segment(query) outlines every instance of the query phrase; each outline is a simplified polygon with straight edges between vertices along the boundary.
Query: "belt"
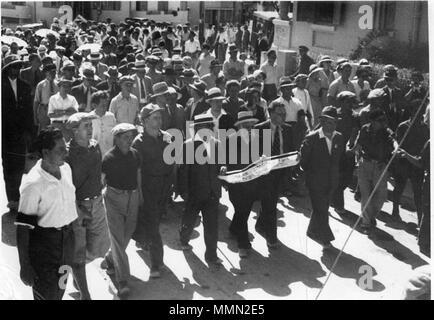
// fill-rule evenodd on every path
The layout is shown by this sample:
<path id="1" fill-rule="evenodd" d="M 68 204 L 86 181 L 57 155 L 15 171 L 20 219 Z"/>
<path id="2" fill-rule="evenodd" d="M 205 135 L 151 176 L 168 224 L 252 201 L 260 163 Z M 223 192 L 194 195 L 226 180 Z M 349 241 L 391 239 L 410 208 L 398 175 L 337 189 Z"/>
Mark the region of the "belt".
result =
<path id="1" fill-rule="evenodd" d="M 79 201 L 89 201 L 97 199 L 100 197 L 101 197 L 101 195 L 97 195 L 93 197 L 88 197 L 84 199 L 78 200 Z"/>
<path id="2" fill-rule="evenodd" d="M 118 189 L 110 186 L 106 186 L 110 189 L 111 189 L 117 193 L 130 194 L 138 191 L 137 189 L 129 190 L 124 190 Z"/>
<path id="3" fill-rule="evenodd" d="M 68 224 L 61 227 L 47 227 L 35 226 L 35 230 L 38 231 L 52 231 L 50 232 L 57 231 L 67 231 L 71 226 L 71 224 Z"/>
<path id="4" fill-rule="evenodd" d="M 64 124 L 68 121 L 66 120 L 51 120 L 51 123 L 59 123 Z"/>

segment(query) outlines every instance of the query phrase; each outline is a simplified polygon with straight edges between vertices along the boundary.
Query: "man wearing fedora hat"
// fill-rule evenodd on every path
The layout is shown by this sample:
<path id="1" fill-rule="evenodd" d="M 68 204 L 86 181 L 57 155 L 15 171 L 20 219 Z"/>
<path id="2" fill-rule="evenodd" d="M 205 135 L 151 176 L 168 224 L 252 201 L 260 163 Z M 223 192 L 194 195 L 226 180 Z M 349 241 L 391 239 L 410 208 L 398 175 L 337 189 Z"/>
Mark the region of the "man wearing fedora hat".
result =
<path id="1" fill-rule="evenodd" d="M 139 152 L 141 160 L 141 176 L 143 199 L 143 205 L 139 212 L 137 224 L 133 237 L 136 241 L 138 246 L 143 247 L 147 244 L 149 244 L 151 262 L 151 269 L 150 278 L 157 278 L 161 276 L 161 269 L 163 265 L 163 245 L 159 229 L 161 218 L 165 214 L 167 201 L 173 178 L 173 165 L 166 164 L 163 157 L 165 149 L 170 142 L 171 135 L 161 129 L 162 123 L 162 110 L 158 105 L 150 103 L 140 111 L 140 119 L 144 129 L 142 133 L 136 137 L 131 146 Z"/>
<path id="2" fill-rule="evenodd" d="M 296 83 L 292 82 L 290 78 L 285 76 L 280 78 L 279 84 L 279 88 L 281 96 L 274 100 L 279 103 L 282 103 L 285 107 L 286 113 L 286 117 L 285 122 L 292 123 L 296 123 L 299 119 L 298 120 L 300 110 L 303 110 L 303 107 L 299 99 L 294 97 L 293 89 L 296 88 Z"/>
<path id="3" fill-rule="evenodd" d="M 385 72 L 384 77 L 386 84 L 382 89 L 386 94 L 384 109 L 387 117 L 389 127 L 392 131 L 396 131 L 396 129 L 400 123 L 409 119 L 411 114 L 406 110 L 404 103 L 405 103 L 404 95 L 401 89 L 397 85 L 398 80 L 398 76 L 397 69 L 390 69 Z"/>
<path id="4" fill-rule="evenodd" d="M 191 250 L 192 248 L 189 244 L 199 213 L 201 213 L 203 218 L 204 238 L 206 248 L 205 253 L 205 259 L 208 264 L 217 266 L 221 265 L 221 261 L 217 255 L 219 200 L 221 196 L 221 184 L 218 178 L 220 171 L 220 165 L 215 161 L 211 161 L 217 159 L 218 142 L 213 136 L 209 134 L 213 129 L 214 120 L 211 116 L 204 114 L 199 114 L 194 117 L 194 123 L 191 125 L 195 133 L 192 138 L 185 141 L 183 148 L 183 164 L 179 167 L 178 182 L 178 189 L 182 197 L 186 203 L 186 207 L 182 217 L 180 232 L 180 246 L 183 251 Z M 202 149 L 201 155 L 210 160 L 202 164 L 196 155 L 193 161 L 189 161 L 189 154 L 198 155 Z"/>
<path id="5" fill-rule="evenodd" d="M 47 127 L 50 123 L 50 119 L 48 117 L 48 105 L 50 97 L 57 93 L 59 89 L 55 81 L 56 75 L 56 67 L 54 64 L 50 64 L 43 67 L 42 72 L 45 76 L 45 79 L 38 83 L 35 90 L 35 95 L 33 104 L 34 122 L 38 127 L 38 132 L 43 129 Z"/>
<path id="6" fill-rule="evenodd" d="M 19 189 L 21 177 L 24 172 L 27 146 L 34 134 L 33 117 L 33 113 L 31 97 L 31 90 L 28 84 L 19 78 L 19 74 L 23 64 L 18 55 L 10 54 L 4 60 L 2 67 L 2 105 L 1 109 L 2 117 L 2 150 L 3 170 L 7 197 L 10 209 L 16 210 L 19 198 Z"/>
<path id="7" fill-rule="evenodd" d="M 81 73 L 83 82 L 79 85 L 72 88 L 71 93 L 75 98 L 78 102 L 80 111 L 91 112 L 91 95 L 98 90 L 94 86 L 98 79 L 95 74 L 95 70 L 93 66 L 88 63 L 82 64 Z"/>
<path id="8" fill-rule="evenodd" d="M 88 57 L 88 59 L 92 64 L 95 69 L 95 74 L 100 78 L 103 80 L 107 79 L 105 74 L 108 70 L 108 66 L 105 64 L 101 62 L 101 60 L 103 57 L 103 55 L 99 52 L 91 52 Z"/>
<path id="9" fill-rule="evenodd" d="M 222 107 L 222 102 L 226 99 L 222 94 L 220 89 L 215 87 L 207 91 L 207 94 L 205 100 L 210 106 L 210 107 L 205 113 L 213 118 L 214 124 L 214 131 L 218 140 L 219 136 L 218 131 L 220 129 L 227 130 L 234 127 L 234 120 L 231 115 L 227 114 L 225 110 Z"/>
<path id="10" fill-rule="evenodd" d="M 135 73 L 132 77 L 134 81 L 132 92 L 139 100 L 140 107 L 145 106 L 149 101 L 153 91 L 152 86 L 153 83 L 151 78 L 146 74 L 146 62 L 143 60 L 136 60 L 133 69 Z"/>
<path id="11" fill-rule="evenodd" d="M 136 124 L 138 123 L 139 103 L 138 99 L 135 95 L 131 94 L 132 88 L 134 82 L 131 76 L 122 76 L 120 79 L 121 92 L 116 96 L 111 101 L 109 110 L 115 115 L 117 123 L 125 123 Z"/>
<path id="12" fill-rule="evenodd" d="M 150 79 L 151 77 L 152 85 L 156 83 L 164 81 L 164 78 L 161 72 L 157 70 L 157 66 L 159 61 L 160 61 L 160 58 L 154 55 L 150 55 L 146 57 L 146 61 L 148 69 L 146 73 L 146 74 Z"/>
<path id="13" fill-rule="evenodd" d="M 240 81 L 242 76 L 244 75 L 244 72 L 245 62 L 237 58 L 238 50 L 235 44 L 231 44 L 230 46 L 229 44 L 229 58 L 223 64 L 223 71 L 224 75 L 227 80 L 235 80 Z"/>
<path id="14" fill-rule="evenodd" d="M 35 53 L 33 53 L 29 55 L 29 60 L 30 66 L 26 68 L 21 69 L 20 72 L 19 78 L 25 81 L 31 88 L 31 95 L 33 101 L 33 99 L 35 94 L 35 90 L 38 83 L 44 79 L 44 76 L 40 68 L 41 66 L 41 62 L 40 57 Z"/>
<path id="15" fill-rule="evenodd" d="M 171 120 L 171 115 L 167 105 L 167 98 L 170 92 L 169 93 L 169 88 L 165 82 L 161 82 L 153 85 L 153 93 L 150 97 L 150 100 L 157 105 L 158 105 L 161 110 L 162 120 L 162 124 L 161 129 L 163 130 L 167 130 L 170 124 Z"/>
<path id="16" fill-rule="evenodd" d="M 229 229 L 230 234 L 237 238 L 239 254 L 241 258 L 246 258 L 249 254 L 251 246 L 249 238 L 247 222 L 254 202 L 262 197 L 262 190 L 258 178 L 248 182 L 242 183 L 229 184 L 228 188 L 229 198 L 234 208 L 234 214 Z M 252 142 L 255 138 L 252 134 L 251 130 L 258 121 L 253 115 L 251 111 L 239 111 L 237 117 L 237 121 L 233 124 L 238 131 L 226 138 L 230 142 L 236 139 L 236 154 L 228 153 L 225 170 L 230 171 L 241 170 L 257 160 L 252 157 Z M 236 159 L 233 159 L 234 155 L 236 155 Z M 226 145 L 229 145 L 227 141 Z"/>
<path id="17" fill-rule="evenodd" d="M 106 91 L 109 95 L 109 104 L 113 98 L 120 93 L 121 89 L 120 85 L 119 84 L 119 78 L 123 75 L 117 70 L 119 69 L 115 66 L 110 66 L 109 68 L 108 66 L 108 70 L 105 74 L 106 78 L 107 79 L 100 82 L 96 85 L 96 89 L 98 90 L 102 90 Z"/>
<path id="18" fill-rule="evenodd" d="M 335 130 L 338 118 L 337 108 L 330 106 L 326 106 L 322 111 L 320 118 L 321 128 L 314 131 L 307 135 L 301 146 L 300 153 L 300 165 L 305 174 L 306 185 L 309 191 L 312 205 L 312 212 L 307 232 L 308 237 L 322 245 L 325 250 L 331 248 L 330 242 L 334 240 L 334 236 L 329 225 L 329 207 L 332 195 L 338 183 L 339 175 L 339 162 L 345 150 L 345 146 L 341 134 Z"/>
<path id="19" fill-rule="evenodd" d="M 333 61 L 329 56 L 325 55 L 324 56 L 323 55 L 318 63 L 318 66 L 323 69 L 324 72 L 327 76 L 329 84 L 333 82 L 335 79 L 334 73 L 331 65 Z"/>
<path id="20" fill-rule="evenodd" d="M 75 86 L 81 85 L 82 81 L 80 78 L 75 78 L 75 71 L 76 67 L 74 63 L 72 61 L 68 60 L 69 61 L 65 61 L 60 71 L 61 71 L 61 77 L 74 81 L 72 83 L 73 88 Z"/>
<path id="21" fill-rule="evenodd" d="M 210 73 L 207 74 L 201 77 L 201 80 L 205 82 L 207 85 L 207 90 L 208 90 L 216 86 L 216 80 L 219 76 L 221 74 L 222 66 L 218 60 L 214 59 L 210 64 Z"/>
<path id="22" fill-rule="evenodd" d="M 203 113 L 210 108 L 209 104 L 205 101 L 206 93 L 207 95 L 206 88 L 206 83 L 202 81 L 196 81 L 192 84 L 189 84 L 189 90 L 192 96 L 189 100 L 186 105 L 186 116 L 188 121 L 192 121 L 196 115 Z"/>

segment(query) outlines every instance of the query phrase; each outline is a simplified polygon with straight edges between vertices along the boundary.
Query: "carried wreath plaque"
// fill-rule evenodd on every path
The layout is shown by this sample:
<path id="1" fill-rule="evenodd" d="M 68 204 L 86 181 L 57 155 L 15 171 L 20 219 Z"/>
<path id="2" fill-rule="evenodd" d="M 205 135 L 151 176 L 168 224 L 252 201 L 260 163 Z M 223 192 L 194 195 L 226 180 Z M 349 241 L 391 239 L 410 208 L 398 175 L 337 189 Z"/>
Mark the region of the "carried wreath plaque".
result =
<path id="1" fill-rule="evenodd" d="M 260 159 L 241 170 L 230 171 L 225 173 L 224 175 L 219 175 L 218 178 L 232 184 L 237 183 L 242 183 L 246 182 L 251 181 L 269 173 L 274 170 L 295 166 L 299 163 L 299 157 L 297 151 L 276 156 L 268 157 L 263 156 Z"/>

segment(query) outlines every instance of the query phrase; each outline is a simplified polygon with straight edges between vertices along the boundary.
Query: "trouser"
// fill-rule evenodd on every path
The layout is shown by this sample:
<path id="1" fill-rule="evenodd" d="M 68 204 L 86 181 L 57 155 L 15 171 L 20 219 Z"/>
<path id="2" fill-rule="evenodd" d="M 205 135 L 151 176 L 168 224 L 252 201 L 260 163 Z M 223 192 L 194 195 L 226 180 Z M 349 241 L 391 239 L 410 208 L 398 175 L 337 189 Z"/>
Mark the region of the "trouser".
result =
<path id="1" fill-rule="evenodd" d="M 277 98 L 277 88 L 275 84 L 264 84 L 263 94 L 263 98 L 269 103 Z"/>
<path id="2" fill-rule="evenodd" d="M 273 243 L 277 242 L 277 210 L 276 210 L 279 197 L 279 192 L 280 186 L 282 182 L 282 177 L 283 170 L 276 170 L 262 177 L 258 178 L 262 196 L 261 202 L 262 206 L 259 216 L 257 220 L 255 228 L 263 232 L 268 243 Z"/>
<path id="3" fill-rule="evenodd" d="M 114 189 L 108 186 L 103 193 L 104 202 L 107 213 L 107 219 L 110 237 L 111 247 L 106 255 L 106 259 L 109 263 L 109 264 L 114 266 L 116 279 L 118 282 L 127 281 L 130 275 L 130 270 L 128 257 L 126 253 L 126 249 L 136 226 L 139 200 L 139 195 L 138 190 L 120 190 Z"/>
<path id="4" fill-rule="evenodd" d="M 74 237 L 71 224 L 60 229 L 35 227 L 29 234 L 29 253 L 30 263 L 36 274 L 35 282 L 32 288 L 35 300 L 61 300 L 65 290 L 72 263 L 74 243 Z"/>
<path id="5" fill-rule="evenodd" d="M 234 208 L 234 213 L 232 221 L 229 228 L 229 231 L 236 236 L 239 249 L 250 249 L 251 245 L 248 234 L 248 219 L 253 205 L 256 200 L 260 199 L 259 190 L 260 192 L 258 181 L 254 180 L 249 182 L 229 185 L 229 198 Z"/>
<path id="6" fill-rule="evenodd" d="M 361 195 L 362 221 L 362 226 L 368 227 L 376 225 L 376 215 L 380 212 L 387 197 L 387 174 L 386 172 L 380 182 L 379 179 L 386 166 L 384 163 L 379 163 L 375 161 L 370 161 L 362 158 L 359 164 L 358 179 Z M 367 202 L 377 182 L 379 185 L 376 191 L 373 195 L 370 202 L 368 204 Z"/>
<path id="7" fill-rule="evenodd" d="M 413 189 L 414 205 L 415 203 L 418 219 L 418 223 L 420 225 L 423 213 L 422 202 L 422 187 L 424 174 L 423 170 L 412 165 L 408 163 L 404 164 L 398 164 L 395 166 L 393 174 L 395 182 L 395 187 L 393 191 L 393 211 L 397 213 L 399 209 L 400 200 L 408 179 L 410 180 Z"/>
<path id="8" fill-rule="evenodd" d="M 139 210 L 136 228 L 132 238 L 139 243 L 148 243 L 150 247 L 151 268 L 159 268 L 163 263 L 163 245 L 159 228 L 161 219 L 166 210 L 166 205 L 171 184 L 171 175 L 164 176 L 153 176 L 143 177 L 143 182 L 147 184 L 142 184 L 143 201 L 143 205 Z"/>
<path id="9" fill-rule="evenodd" d="M 322 243 L 329 243 L 335 239 L 331 229 L 329 225 L 329 208 L 331 193 L 332 195 L 330 188 L 326 186 L 319 186 L 315 184 L 315 182 L 310 181 L 307 185 L 309 192 L 312 207 L 312 211 L 307 232 L 307 236 L 315 241 Z"/>
<path id="10" fill-rule="evenodd" d="M 218 212 L 219 200 L 217 197 L 211 196 L 209 199 L 197 201 L 190 199 L 187 200 L 186 207 L 182 218 L 180 234 L 180 240 L 182 244 L 186 245 L 189 241 L 195 225 L 198 214 L 201 212 L 203 219 L 204 239 L 206 248 L 205 255 L 205 260 L 209 261 L 213 261 L 217 259 L 218 224 Z"/>
<path id="11" fill-rule="evenodd" d="M 420 250 L 424 252 L 426 255 L 430 256 L 430 247 L 431 243 L 430 236 L 431 231 L 430 226 L 430 217 L 431 213 L 430 208 L 430 204 L 429 191 L 426 198 L 427 199 L 423 199 L 423 215 L 421 220 L 419 232 L 418 237 L 418 244 L 420 248 Z"/>
<path id="12" fill-rule="evenodd" d="M 77 210 L 79 217 L 72 224 L 74 232 L 75 241 L 74 260 L 74 264 L 78 266 L 86 264 L 86 259 L 90 261 L 99 257 L 104 257 L 110 246 L 110 241 L 108 232 L 108 228 L 105 209 L 103 203 L 102 196 L 98 196 L 97 198 L 91 200 L 77 201 Z"/>
<path id="13" fill-rule="evenodd" d="M 345 205 L 344 200 L 344 190 L 351 184 L 353 176 L 355 165 L 354 154 L 350 153 L 345 153 L 341 158 L 339 166 L 339 177 L 338 184 L 336 188 L 333 193 L 332 206 L 336 209 L 344 209 Z"/>
<path id="14" fill-rule="evenodd" d="M 47 128 L 50 124 L 50 119 L 48 116 L 48 104 L 39 104 L 37 108 L 37 114 L 36 116 L 38 124 L 38 133 L 42 130 Z"/>
<path id="15" fill-rule="evenodd" d="M 24 172 L 25 167 L 26 155 L 26 145 L 24 139 L 21 139 L 15 143 L 13 143 L 10 141 L 4 141 L 8 138 L 3 136 L 2 143 L 2 161 L 5 184 L 6 193 L 8 201 L 18 201 L 20 197 L 19 188 L 21 183 L 21 179 Z"/>

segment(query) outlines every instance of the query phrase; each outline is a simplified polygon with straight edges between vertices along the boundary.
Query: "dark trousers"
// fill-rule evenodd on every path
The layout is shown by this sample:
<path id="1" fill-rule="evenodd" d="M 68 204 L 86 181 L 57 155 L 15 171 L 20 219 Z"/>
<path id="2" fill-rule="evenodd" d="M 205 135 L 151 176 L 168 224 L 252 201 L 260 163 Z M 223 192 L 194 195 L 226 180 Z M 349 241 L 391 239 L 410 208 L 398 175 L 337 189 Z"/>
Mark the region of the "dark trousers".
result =
<path id="1" fill-rule="evenodd" d="M 275 84 L 264 84 L 263 95 L 263 97 L 268 103 L 272 101 L 277 98 L 277 88 Z"/>
<path id="2" fill-rule="evenodd" d="M 186 207 L 182 219 L 180 234 L 180 240 L 182 244 L 188 244 L 195 225 L 198 214 L 201 212 L 203 219 L 204 239 L 206 247 L 205 258 L 208 261 L 213 261 L 217 259 L 218 224 L 218 213 L 219 199 L 215 197 L 211 197 L 205 200 L 187 199 Z"/>
<path id="3" fill-rule="evenodd" d="M 21 179 L 24 172 L 25 167 L 26 155 L 26 145 L 24 141 L 19 141 L 14 144 L 5 144 L 3 138 L 2 153 L 2 161 L 5 184 L 6 193 L 8 201 L 18 201 L 20 197 L 19 188 L 21 183 Z"/>
<path id="4" fill-rule="evenodd" d="M 353 179 L 353 175 L 355 164 L 354 154 L 344 154 L 341 159 L 339 167 L 339 177 L 338 184 L 333 194 L 332 204 L 334 208 L 339 209 L 344 209 L 345 205 L 344 200 L 344 191 L 351 183 Z"/>
<path id="5" fill-rule="evenodd" d="M 429 192 L 426 200 L 424 198 L 422 208 L 423 206 L 423 215 L 421 220 L 419 232 L 418 237 L 418 244 L 422 252 L 427 255 L 430 256 L 431 247 L 430 232 L 431 234 L 430 223 L 430 217 L 431 213 L 430 208 L 430 203 Z"/>
<path id="6" fill-rule="evenodd" d="M 279 197 L 279 193 L 283 175 L 284 171 L 282 170 L 276 170 L 260 178 L 259 179 L 260 191 L 262 195 L 261 203 L 262 205 L 261 211 L 257 220 L 255 228 L 259 231 L 262 231 L 265 235 L 267 242 L 271 243 L 275 243 L 277 240 L 277 213 L 276 209 Z"/>
<path id="7" fill-rule="evenodd" d="M 144 200 L 143 205 L 139 210 L 136 229 L 132 238 L 140 243 L 148 243 L 150 246 L 151 268 L 159 268 L 163 263 L 163 247 L 161 235 L 159 229 L 162 215 L 165 213 L 168 194 L 170 187 L 170 176 L 159 176 L 157 177 L 147 177 L 143 180 L 146 184 L 142 186 L 143 200 Z"/>
<path id="8" fill-rule="evenodd" d="M 250 182 L 234 184 L 229 186 L 229 198 L 234 208 L 234 213 L 232 221 L 228 230 L 237 237 L 238 247 L 241 249 L 250 249 L 251 245 L 248 234 L 248 219 L 253 205 L 256 200 L 260 199 L 258 192 L 260 190 L 258 182 L 254 180 Z"/>
<path id="9" fill-rule="evenodd" d="M 65 290 L 69 272 L 72 271 L 71 267 L 73 255 L 74 241 L 73 231 L 70 225 L 59 230 L 52 228 L 45 228 L 37 227 L 30 231 L 29 246 L 29 251 L 30 263 L 35 271 L 37 278 L 33 287 L 33 293 L 35 300 L 61 300 Z"/>
<path id="10" fill-rule="evenodd" d="M 415 203 L 418 219 L 418 223 L 420 225 L 423 213 L 422 202 L 422 189 L 424 173 L 422 169 L 416 167 L 408 163 L 400 163 L 393 168 L 393 175 L 395 182 L 395 187 L 393 191 L 393 212 L 399 212 L 399 208 L 400 200 L 408 179 L 410 180 L 412 185 L 414 198 L 414 205 Z"/>
<path id="11" fill-rule="evenodd" d="M 330 188 L 326 187 L 320 186 L 315 185 L 315 182 L 309 182 L 307 185 L 311 199 L 312 211 L 309 224 L 307 231 L 307 236 L 311 238 L 311 239 L 320 243 L 326 243 L 330 242 L 334 240 L 334 236 L 329 225 L 329 214 L 330 194 L 331 196 Z"/>

